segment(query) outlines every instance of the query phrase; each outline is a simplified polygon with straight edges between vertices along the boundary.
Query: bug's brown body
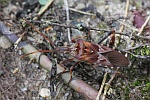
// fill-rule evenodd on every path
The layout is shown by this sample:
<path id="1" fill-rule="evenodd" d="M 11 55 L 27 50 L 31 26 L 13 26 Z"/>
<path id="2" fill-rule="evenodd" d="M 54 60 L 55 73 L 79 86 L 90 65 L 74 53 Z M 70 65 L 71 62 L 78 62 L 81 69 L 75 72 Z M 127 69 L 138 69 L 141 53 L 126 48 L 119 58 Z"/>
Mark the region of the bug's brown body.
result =
<path id="1" fill-rule="evenodd" d="M 127 66 L 129 63 L 128 59 L 122 54 L 116 51 L 111 48 L 109 48 L 105 46 L 100 45 L 91 43 L 92 42 L 87 42 L 82 39 L 83 38 L 78 38 L 76 41 L 75 46 L 74 44 L 72 51 L 71 49 L 71 54 L 77 59 L 80 61 L 85 61 L 92 64 L 99 64 L 107 66 L 112 66 L 112 67 L 116 66 L 118 67 Z"/>

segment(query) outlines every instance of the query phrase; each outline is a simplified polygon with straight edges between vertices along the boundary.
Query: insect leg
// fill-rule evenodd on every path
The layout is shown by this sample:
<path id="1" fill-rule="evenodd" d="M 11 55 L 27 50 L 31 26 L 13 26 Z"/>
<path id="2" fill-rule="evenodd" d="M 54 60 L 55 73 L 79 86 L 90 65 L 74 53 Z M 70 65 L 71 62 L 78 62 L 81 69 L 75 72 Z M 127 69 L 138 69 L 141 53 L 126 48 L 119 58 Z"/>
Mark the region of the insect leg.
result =
<path id="1" fill-rule="evenodd" d="M 70 79 L 70 81 L 69 79 L 68 84 L 71 82 L 72 78 L 72 72 L 73 68 L 79 64 L 81 62 L 80 61 L 76 62 L 72 67 L 71 65 L 70 72 L 70 76 L 71 74 Z"/>
<path id="2" fill-rule="evenodd" d="M 60 72 L 63 73 L 66 71 L 66 67 L 62 64 L 69 62 L 73 60 L 75 58 L 71 58 L 60 62 L 60 66 L 64 68 L 64 71 Z"/>

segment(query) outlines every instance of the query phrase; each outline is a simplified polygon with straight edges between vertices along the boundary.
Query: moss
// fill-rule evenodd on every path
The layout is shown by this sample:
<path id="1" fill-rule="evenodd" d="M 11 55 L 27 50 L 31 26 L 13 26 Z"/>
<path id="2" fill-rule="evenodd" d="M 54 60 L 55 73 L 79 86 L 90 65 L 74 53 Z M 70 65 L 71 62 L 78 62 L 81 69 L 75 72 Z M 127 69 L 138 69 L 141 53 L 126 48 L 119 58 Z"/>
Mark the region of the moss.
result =
<path id="1" fill-rule="evenodd" d="M 5 5 L 11 0 L 0 0 L 0 4 Z"/>
<path id="2" fill-rule="evenodd" d="M 150 90 L 150 82 L 149 82 L 143 87 L 142 91 L 145 92 L 149 92 Z"/>
<path id="3" fill-rule="evenodd" d="M 134 86 L 137 86 L 141 85 L 141 82 L 138 80 L 133 83 Z"/>

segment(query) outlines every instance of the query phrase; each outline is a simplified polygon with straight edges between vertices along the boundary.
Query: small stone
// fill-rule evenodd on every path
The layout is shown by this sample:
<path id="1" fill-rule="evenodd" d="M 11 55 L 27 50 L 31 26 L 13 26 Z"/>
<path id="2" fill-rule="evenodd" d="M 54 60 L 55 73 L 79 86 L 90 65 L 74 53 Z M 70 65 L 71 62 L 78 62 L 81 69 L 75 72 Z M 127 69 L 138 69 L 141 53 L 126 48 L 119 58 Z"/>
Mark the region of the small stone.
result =
<path id="1" fill-rule="evenodd" d="M 23 92 L 27 91 L 27 88 L 26 87 L 21 89 Z"/>
<path id="2" fill-rule="evenodd" d="M 16 74 L 19 70 L 19 68 L 15 68 L 12 72 L 14 74 Z"/>
<path id="3" fill-rule="evenodd" d="M 105 5 L 105 10 L 108 10 L 109 9 L 109 5 Z"/>
<path id="4" fill-rule="evenodd" d="M 75 8 L 77 9 L 81 9 L 85 8 L 85 5 L 83 3 L 79 3 Z"/>
<path id="5" fill-rule="evenodd" d="M 40 93 L 40 97 L 41 96 L 45 98 L 45 97 L 49 97 L 50 95 L 50 90 L 46 88 L 42 88 L 40 91 L 39 95 Z"/>
<path id="6" fill-rule="evenodd" d="M 69 7 L 75 6 L 74 5 L 75 2 L 72 0 L 68 0 L 68 3 Z"/>
<path id="7" fill-rule="evenodd" d="M 11 43 L 5 36 L 1 36 L 0 39 L 0 47 L 1 47 L 5 49 L 9 48 L 11 45 Z"/>

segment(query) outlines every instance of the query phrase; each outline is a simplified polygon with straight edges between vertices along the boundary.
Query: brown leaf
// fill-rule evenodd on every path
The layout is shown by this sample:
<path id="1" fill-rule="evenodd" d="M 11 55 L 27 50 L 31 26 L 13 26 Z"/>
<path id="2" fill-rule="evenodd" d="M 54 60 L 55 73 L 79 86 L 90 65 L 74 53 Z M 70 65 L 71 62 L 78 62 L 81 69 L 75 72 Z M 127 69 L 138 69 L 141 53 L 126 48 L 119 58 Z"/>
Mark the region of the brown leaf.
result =
<path id="1" fill-rule="evenodd" d="M 143 15 L 142 17 L 142 12 L 138 11 L 133 11 L 134 16 L 133 25 L 137 28 L 141 28 L 145 21 L 145 19 Z"/>

